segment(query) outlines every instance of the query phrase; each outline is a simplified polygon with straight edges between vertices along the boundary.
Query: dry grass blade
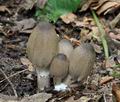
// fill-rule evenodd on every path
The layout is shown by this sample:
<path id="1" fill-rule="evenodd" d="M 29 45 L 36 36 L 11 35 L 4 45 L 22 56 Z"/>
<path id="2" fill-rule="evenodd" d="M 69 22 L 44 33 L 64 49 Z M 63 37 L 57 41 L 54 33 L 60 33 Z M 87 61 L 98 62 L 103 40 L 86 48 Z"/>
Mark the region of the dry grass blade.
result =
<path id="1" fill-rule="evenodd" d="M 18 74 L 22 73 L 26 71 L 28 71 L 28 69 L 26 69 L 21 71 L 20 71 L 11 75 L 8 77 L 6 78 L 10 79 L 9 78 L 13 77 Z M 0 81 L 0 83 L 1 83 L 6 80 L 8 79 L 6 79 L 4 79 Z"/>
<path id="2" fill-rule="evenodd" d="M 6 75 L 2 69 L 0 69 L 0 70 L 4 76 L 11 86 L 16 97 L 18 97 L 18 96 L 13 84 L 12 83 Z"/>

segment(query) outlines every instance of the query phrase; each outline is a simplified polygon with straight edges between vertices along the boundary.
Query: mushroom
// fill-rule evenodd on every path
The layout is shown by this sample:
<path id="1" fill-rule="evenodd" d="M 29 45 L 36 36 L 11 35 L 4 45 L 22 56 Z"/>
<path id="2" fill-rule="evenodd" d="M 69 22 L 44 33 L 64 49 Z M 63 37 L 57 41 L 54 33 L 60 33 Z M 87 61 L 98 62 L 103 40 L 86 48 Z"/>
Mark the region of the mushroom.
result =
<path id="1" fill-rule="evenodd" d="M 88 43 L 84 43 L 75 48 L 71 54 L 70 59 L 69 73 L 73 81 L 82 81 L 88 77 L 88 75 L 90 75 L 91 70 L 92 72 L 93 67 L 96 57 L 94 49 L 92 45 Z"/>
<path id="2" fill-rule="evenodd" d="M 67 39 L 63 39 L 59 42 L 58 46 L 58 50 L 59 50 L 57 55 L 53 58 L 50 68 L 50 74 L 53 78 L 54 86 L 55 86 L 55 90 L 59 91 L 62 90 L 66 90 L 68 86 L 69 80 L 68 75 L 69 59 L 71 53 L 73 49 L 72 43 L 68 40 Z"/>
<path id="3" fill-rule="evenodd" d="M 68 74 L 69 61 L 68 60 L 66 56 L 67 55 L 65 55 L 61 53 L 60 53 L 56 55 L 53 59 L 50 66 L 50 75 L 53 79 L 54 84 L 55 86 L 55 90 L 59 90 L 57 91 L 65 89 L 67 87 L 65 84 L 65 86 L 62 84 L 67 76 Z M 62 86 L 60 85 L 64 86 L 60 89 L 58 88 L 60 88 L 59 85 Z"/>
<path id="4" fill-rule="evenodd" d="M 72 43 L 68 40 L 66 39 L 62 39 L 59 43 L 58 47 L 59 45 L 59 51 L 57 52 L 65 54 L 67 56 L 68 60 L 73 49 Z"/>
<path id="5" fill-rule="evenodd" d="M 33 64 L 36 70 L 37 74 L 38 89 L 41 90 L 42 90 L 46 87 L 49 87 L 49 67 L 48 67 L 52 59 L 58 52 L 58 44 L 59 40 L 57 35 L 55 31 L 53 26 L 50 23 L 46 22 L 40 22 L 34 29 L 29 38 L 27 45 L 27 51 L 28 57 Z"/>

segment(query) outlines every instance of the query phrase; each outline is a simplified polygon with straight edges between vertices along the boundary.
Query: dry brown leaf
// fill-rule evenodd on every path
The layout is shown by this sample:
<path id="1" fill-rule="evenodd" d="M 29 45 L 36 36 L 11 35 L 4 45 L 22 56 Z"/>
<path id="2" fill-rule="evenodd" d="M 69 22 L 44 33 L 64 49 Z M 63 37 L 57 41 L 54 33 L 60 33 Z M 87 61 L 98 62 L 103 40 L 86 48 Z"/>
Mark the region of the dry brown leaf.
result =
<path id="1" fill-rule="evenodd" d="M 16 22 L 16 26 L 14 26 L 14 29 L 16 29 L 20 31 L 22 31 L 34 28 L 36 24 L 36 21 L 32 18 L 28 18 L 30 19 L 24 19 L 18 22 Z"/>
<path id="2" fill-rule="evenodd" d="M 100 15 L 102 13 L 104 13 L 104 15 L 111 11 L 116 10 L 114 9 L 120 8 L 120 1 L 118 0 L 89 0 L 89 1 L 85 3 L 82 7 L 80 11 L 86 11 L 88 8 L 93 9 L 97 12 L 96 13 Z"/>
<path id="3" fill-rule="evenodd" d="M 87 40 L 90 40 L 92 38 L 92 34 L 90 34 L 88 29 L 82 29 L 80 34 L 81 38 L 80 41 L 83 42 Z"/>
<path id="4" fill-rule="evenodd" d="M 116 102 L 120 102 L 120 86 L 114 83 L 112 86 L 112 92 L 115 97 Z"/>
<path id="5" fill-rule="evenodd" d="M 98 16 L 99 15 L 104 12 L 108 9 L 111 9 L 109 8 L 114 7 L 118 5 L 118 3 L 114 2 L 108 2 L 104 3 L 97 11 Z"/>
<path id="6" fill-rule="evenodd" d="M 120 40 L 120 34 L 115 34 L 112 32 L 110 32 L 109 35 L 111 38 L 112 39 Z"/>
<path id="7" fill-rule="evenodd" d="M 79 10 L 82 11 L 80 12 L 85 11 L 89 8 L 90 8 L 90 5 L 93 4 L 97 3 L 99 0 L 89 0 L 83 5 L 82 4 L 82 8 Z"/>
<path id="8" fill-rule="evenodd" d="M 100 81 L 100 85 L 106 84 L 107 83 L 111 81 L 112 79 L 113 81 L 113 77 L 111 76 L 104 76 L 106 77 L 102 77 Z"/>
<path id="9" fill-rule="evenodd" d="M 81 27 L 85 27 L 85 23 L 81 21 L 74 21 L 75 25 Z"/>
<path id="10" fill-rule="evenodd" d="M 100 53 L 102 53 L 102 47 L 94 43 L 92 43 L 93 46 L 95 50 L 95 52 Z"/>
<path id="11" fill-rule="evenodd" d="M 95 6 L 91 8 L 95 10 L 96 10 L 101 7 L 104 3 L 108 2 L 108 0 L 99 0 L 98 4 Z"/>
<path id="12" fill-rule="evenodd" d="M 113 28 L 115 28 L 116 25 L 119 21 L 120 23 L 120 13 L 110 22 L 110 26 Z M 119 32 L 119 31 L 118 30 L 118 32 Z"/>
<path id="13" fill-rule="evenodd" d="M 104 16 L 105 15 L 110 12 L 112 12 L 119 8 L 120 8 L 120 4 L 116 5 L 115 6 L 108 9 L 104 12 Z"/>
<path id="14" fill-rule="evenodd" d="M 67 13 L 69 14 L 63 15 L 60 17 L 63 21 L 64 22 L 67 24 L 69 24 L 69 23 L 74 21 L 77 17 L 76 15 L 72 13 Z"/>
<path id="15" fill-rule="evenodd" d="M 74 38 L 71 38 L 66 35 L 64 35 L 63 38 L 68 40 L 72 42 L 72 43 L 76 45 L 80 45 L 80 41 Z"/>
<path id="16" fill-rule="evenodd" d="M 5 6 L 0 6 L 0 12 L 4 12 L 7 11 L 10 15 L 11 13 L 11 11 Z"/>
<path id="17" fill-rule="evenodd" d="M 52 94 L 44 93 L 43 92 L 41 93 L 35 94 L 28 97 L 26 97 L 19 101 L 20 102 L 47 102 L 48 99 L 52 97 Z"/>
<path id="18" fill-rule="evenodd" d="M 23 2 L 21 6 L 22 7 L 26 10 L 32 9 L 34 5 L 36 2 L 36 0 L 24 0 L 24 4 Z"/>
<path id="19" fill-rule="evenodd" d="M 82 96 L 80 99 L 76 100 L 74 100 L 74 97 L 70 97 L 67 101 L 64 102 L 87 102 L 91 99 L 85 96 Z"/>
<path id="20" fill-rule="evenodd" d="M 22 64 L 28 66 L 28 70 L 30 71 L 34 71 L 35 69 L 33 67 L 31 62 L 26 58 L 20 58 Z"/>
<path id="21" fill-rule="evenodd" d="M 112 56 L 108 58 L 105 63 L 106 68 L 110 68 L 115 66 L 116 64 L 114 60 L 114 56 Z"/>

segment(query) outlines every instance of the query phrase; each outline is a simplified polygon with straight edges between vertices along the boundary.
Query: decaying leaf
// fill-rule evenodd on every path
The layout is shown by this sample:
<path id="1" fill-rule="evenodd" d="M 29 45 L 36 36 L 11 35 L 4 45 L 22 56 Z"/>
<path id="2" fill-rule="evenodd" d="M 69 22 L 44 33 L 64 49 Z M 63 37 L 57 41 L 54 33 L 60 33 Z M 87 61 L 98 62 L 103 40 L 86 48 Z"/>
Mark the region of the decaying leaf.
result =
<path id="1" fill-rule="evenodd" d="M 83 6 L 82 4 L 82 8 L 80 9 L 81 13 L 83 11 L 86 11 L 89 7 L 90 9 L 90 5 L 98 2 L 100 0 L 88 0 Z"/>
<path id="2" fill-rule="evenodd" d="M 111 38 L 112 39 L 120 40 L 120 34 L 115 34 L 112 32 L 110 32 L 109 35 Z"/>
<path id="3" fill-rule="evenodd" d="M 5 6 L 0 6 L 0 12 L 4 12 L 7 11 L 10 15 L 11 13 L 11 11 Z"/>
<path id="4" fill-rule="evenodd" d="M 108 58 L 105 63 L 106 68 L 110 68 L 115 66 L 116 64 L 114 60 L 114 56 L 112 56 Z"/>
<path id="5" fill-rule="evenodd" d="M 95 50 L 95 52 L 100 53 L 102 53 L 102 47 L 96 44 L 92 43 L 93 46 Z"/>
<path id="6" fill-rule="evenodd" d="M 24 0 L 24 3 L 20 6 L 22 7 L 26 10 L 32 9 L 34 5 L 36 2 L 36 0 Z"/>
<path id="7" fill-rule="evenodd" d="M 102 77 L 100 81 L 100 85 L 106 84 L 106 83 L 111 81 L 112 79 L 113 81 L 113 77 L 111 76 L 104 76 L 106 77 Z"/>
<path id="8" fill-rule="evenodd" d="M 39 94 L 31 95 L 33 96 L 23 98 L 20 102 L 47 102 L 47 101 L 52 95 L 51 94 L 43 93 L 37 93 Z"/>
<path id="9" fill-rule="evenodd" d="M 110 25 L 113 29 L 115 27 L 118 22 L 120 22 L 120 12 L 110 23 Z"/>
<path id="10" fill-rule="evenodd" d="M 118 4 L 117 2 L 108 2 L 104 3 L 100 8 L 98 8 L 96 13 L 99 15 L 109 9 L 112 8 L 116 7 Z M 94 9 L 94 8 L 93 7 L 93 9 Z"/>
<path id="11" fill-rule="evenodd" d="M 86 96 L 82 96 L 80 99 L 76 100 L 74 100 L 74 97 L 70 97 L 66 102 L 87 102 L 91 99 Z"/>
<path id="12" fill-rule="evenodd" d="M 28 70 L 30 71 L 34 71 L 35 69 L 33 67 L 31 62 L 26 58 L 22 58 L 20 59 L 22 64 L 28 66 Z"/>
<path id="13" fill-rule="evenodd" d="M 94 9 L 99 16 L 101 14 L 104 13 L 104 15 L 108 13 L 113 10 L 114 11 L 116 9 L 120 8 L 120 1 L 118 0 L 90 0 L 85 4 L 83 5 L 80 11 L 86 11 L 88 8 L 93 9 Z"/>
<path id="14" fill-rule="evenodd" d="M 14 30 L 22 31 L 31 29 L 35 27 L 36 23 L 36 21 L 32 18 L 28 18 L 30 19 L 26 19 L 19 21 L 16 22 L 16 26 L 13 27 L 13 31 Z"/>
<path id="15" fill-rule="evenodd" d="M 63 21 L 64 22 L 67 24 L 69 24 L 69 23 L 74 21 L 77 17 L 76 15 L 72 13 L 67 13 L 69 14 L 63 15 L 60 17 Z"/>
<path id="16" fill-rule="evenodd" d="M 115 97 L 112 97 L 115 98 L 116 102 L 120 102 L 120 86 L 114 83 L 112 87 L 112 92 Z M 114 100 L 115 99 L 113 99 L 113 100 Z"/>

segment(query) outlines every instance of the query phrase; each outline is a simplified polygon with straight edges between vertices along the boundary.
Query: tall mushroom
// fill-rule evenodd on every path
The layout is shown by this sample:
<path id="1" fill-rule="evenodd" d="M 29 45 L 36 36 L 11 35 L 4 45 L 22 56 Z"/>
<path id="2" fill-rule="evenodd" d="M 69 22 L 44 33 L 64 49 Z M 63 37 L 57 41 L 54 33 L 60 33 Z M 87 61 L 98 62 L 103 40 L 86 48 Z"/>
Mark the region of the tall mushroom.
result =
<path id="1" fill-rule="evenodd" d="M 34 29 L 29 38 L 27 45 L 27 51 L 28 57 L 33 64 L 36 70 L 37 74 L 38 89 L 41 90 L 45 89 L 44 88 L 49 86 L 49 67 L 48 67 L 52 59 L 58 52 L 58 44 L 59 40 L 53 26 L 50 23 L 46 22 L 40 22 Z"/>

